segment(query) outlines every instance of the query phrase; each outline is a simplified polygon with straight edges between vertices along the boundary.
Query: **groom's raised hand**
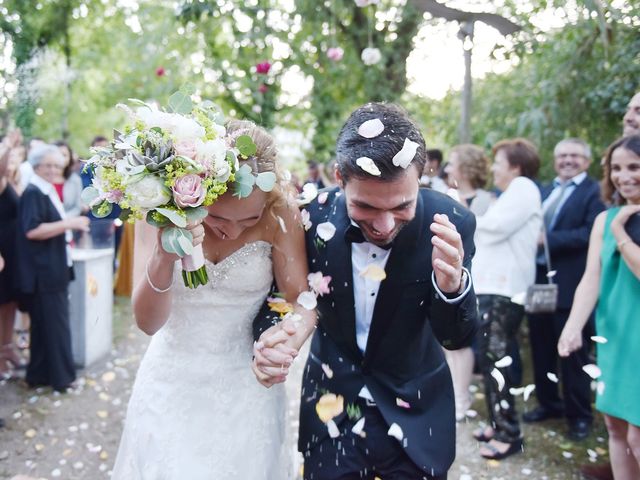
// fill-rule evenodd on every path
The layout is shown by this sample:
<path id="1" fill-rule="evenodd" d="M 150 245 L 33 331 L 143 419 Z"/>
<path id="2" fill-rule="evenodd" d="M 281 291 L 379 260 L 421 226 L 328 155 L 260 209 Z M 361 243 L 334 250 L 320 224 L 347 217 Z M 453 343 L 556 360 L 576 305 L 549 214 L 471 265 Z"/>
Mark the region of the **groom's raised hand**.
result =
<path id="1" fill-rule="evenodd" d="M 448 218 L 446 214 L 435 214 L 433 223 L 431 224 L 430 229 L 433 234 L 431 241 L 433 246 L 432 257 L 432 263 L 437 284 L 441 291 L 447 293 L 452 293 L 457 292 L 461 289 L 462 275 L 462 269 L 464 254 L 462 239 L 455 226 Z"/>
<path id="2" fill-rule="evenodd" d="M 290 365 L 298 354 L 298 351 L 287 344 L 296 334 L 296 328 L 292 321 L 285 320 L 263 332 L 258 341 L 254 343 L 253 353 L 254 357 L 252 367 L 252 369 L 258 381 L 264 386 L 269 387 L 275 384 L 284 382 L 288 374 Z"/>

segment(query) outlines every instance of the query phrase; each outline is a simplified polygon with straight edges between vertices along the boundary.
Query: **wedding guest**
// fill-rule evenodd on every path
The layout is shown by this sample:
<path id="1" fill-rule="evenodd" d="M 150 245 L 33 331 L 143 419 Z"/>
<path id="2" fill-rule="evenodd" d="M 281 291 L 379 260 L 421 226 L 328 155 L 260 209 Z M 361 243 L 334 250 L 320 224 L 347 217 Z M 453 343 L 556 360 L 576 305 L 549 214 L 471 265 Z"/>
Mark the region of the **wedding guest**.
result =
<path id="1" fill-rule="evenodd" d="M 533 180 L 541 164 L 535 146 L 525 139 L 516 138 L 498 142 L 493 148 L 494 162 L 491 168 L 495 186 L 503 192 L 484 215 L 478 217 L 475 239 L 477 250 L 473 265 L 472 275 L 479 301 L 480 329 L 478 336 L 478 358 L 484 379 L 485 393 L 490 425 L 473 433 L 477 440 L 487 442 L 479 451 L 482 456 L 489 459 L 501 459 L 521 451 L 523 446 L 523 439 L 511 389 L 514 385 L 507 349 L 517 334 L 524 314 L 524 307 L 511 301 L 512 297 L 524 291 L 534 282 L 537 241 L 542 223 L 540 193 Z"/>
<path id="2" fill-rule="evenodd" d="M 640 359 L 640 324 L 637 319 L 640 308 L 640 239 L 637 233 L 632 237 L 631 223 L 638 220 L 640 213 L 640 135 L 632 135 L 618 140 L 609 147 L 605 160 L 602 185 L 604 200 L 615 206 L 597 216 L 591 233 L 586 270 L 577 288 L 570 314 L 559 340 L 557 348 L 560 356 L 565 357 L 580 349 L 583 343 L 582 331 L 593 309 L 596 308 L 596 333 L 601 339 L 597 344 L 597 365 L 600 371 L 593 374 L 598 380 L 596 408 L 604 414 L 609 437 L 609 452 L 614 479 L 640 479 L 640 406 L 638 399 L 640 380 L 637 370 Z"/>
<path id="3" fill-rule="evenodd" d="M 30 386 L 49 385 L 58 390 L 63 391 L 70 386 L 75 379 L 75 370 L 72 357 L 69 321 L 68 286 L 71 275 L 71 261 L 68 250 L 68 242 L 71 230 L 88 230 L 89 221 L 85 216 L 68 217 L 52 183 L 62 171 L 63 159 L 57 146 L 45 144 L 30 151 L 27 158 L 35 173 L 20 200 L 18 210 L 18 244 L 17 265 L 20 289 L 25 296 L 26 307 L 31 318 L 30 362 L 27 368 L 26 381 Z"/>
<path id="4" fill-rule="evenodd" d="M 436 191 L 444 193 L 448 188 L 446 182 L 440 177 L 441 171 L 441 165 L 443 161 L 443 154 L 441 150 L 437 149 L 428 149 L 426 152 L 427 160 L 424 169 L 420 178 L 420 185 L 423 187 L 430 188 Z"/>
<path id="5" fill-rule="evenodd" d="M 483 215 L 495 198 L 492 194 L 484 189 L 487 182 L 489 170 L 489 162 L 482 149 L 475 145 L 465 144 L 456 146 L 451 149 L 445 169 L 450 187 L 456 189 L 459 201 L 477 216 Z M 445 350 L 445 356 L 452 375 L 456 406 L 456 420 L 463 420 L 470 407 L 472 402 L 469 390 L 472 378 L 474 363 L 474 354 L 471 347 L 467 347 L 457 350 Z"/>
<path id="6" fill-rule="evenodd" d="M 585 267 L 590 233 L 596 216 L 606 208 L 601 199 L 598 183 L 586 174 L 591 161 L 591 150 L 586 142 L 577 138 L 568 138 L 559 142 L 554 148 L 554 167 L 557 175 L 552 184 L 542 188 L 544 232 L 540 235 L 537 262 L 537 283 L 547 283 L 548 269 L 543 247 L 546 240 L 550 258 L 551 269 L 557 273 L 553 278 L 559 289 L 557 310 L 552 313 L 528 315 L 529 332 L 538 407 L 522 415 L 525 422 L 537 422 L 556 417 L 565 417 L 568 424 L 568 437 L 572 440 L 584 440 L 589 434 L 592 422 L 590 379 L 581 368 L 588 363 L 590 342 L 585 341 L 582 348 L 567 358 L 557 358 L 557 342 L 568 317 L 576 288 Z M 549 378 L 549 373 L 559 376 L 562 388 L 562 398 L 559 393 L 558 380 Z M 586 341 L 592 335 L 591 328 L 582 331 Z"/>
<path id="7" fill-rule="evenodd" d="M 29 183 L 33 174 L 34 176 L 33 168 L 30 164 L 25 157 L 25 161 L 20 165 L 19 173 L 21 190 L 24 190 Z M 39 137 L 33 137 L 29 140 L 28 145 L 27 154 L 35 148 L 44 145 L 45 143 L 43 139 Z"/>
<path id="8" fill-rule="evenodd" d="M 66 214 L 70 216 L 76 216 L 81 214 L 83 210 L 81 200 L 81 194 L 83 189 L 81 177 L 74 171 L 76 160 L 73 152 L 69 145 L 64 141 L 61 140 L 54 143 L 60 150 L 64 159 L 64 165 L 62 173 L 54 184 L 61 198 Z"/>
<path id="9" fill-rule="evenodd" d="M 18 291 L 16 283 L 16 272 L 15 258 L 17 254 L 16 243 L 16 223 L 19 197 L 10 180 L 14 175 L 16 165 L 11 163 L 11 156 L 14 149 L 20 148 L 21 136 L 19 131 L 14 131 L 5 136 L 0 144 L 0 256 L 3 260 L 0 270 L 0 378 L 9 375 L 13 369 L 24 367 L 24 362 L 13 342 L 14 326 L 18 302 Z"/>

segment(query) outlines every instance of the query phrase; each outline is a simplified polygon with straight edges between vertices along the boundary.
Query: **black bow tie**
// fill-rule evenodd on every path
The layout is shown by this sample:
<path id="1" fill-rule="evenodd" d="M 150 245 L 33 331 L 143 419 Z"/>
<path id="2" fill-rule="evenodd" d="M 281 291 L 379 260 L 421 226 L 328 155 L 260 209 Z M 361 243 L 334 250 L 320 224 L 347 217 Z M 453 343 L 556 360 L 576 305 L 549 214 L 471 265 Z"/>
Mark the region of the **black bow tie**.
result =
<path id="1" fill-rule="evenodd" d="M 345 232 L 345 241 L 348 243 L 363 243 L 368 242 L 360 228 L 352 224 L 351 223 Z M 386 245 L 375 245 L 378 247 L 387 250 L 391 249 L 394 243 L 392 242 Z"/>

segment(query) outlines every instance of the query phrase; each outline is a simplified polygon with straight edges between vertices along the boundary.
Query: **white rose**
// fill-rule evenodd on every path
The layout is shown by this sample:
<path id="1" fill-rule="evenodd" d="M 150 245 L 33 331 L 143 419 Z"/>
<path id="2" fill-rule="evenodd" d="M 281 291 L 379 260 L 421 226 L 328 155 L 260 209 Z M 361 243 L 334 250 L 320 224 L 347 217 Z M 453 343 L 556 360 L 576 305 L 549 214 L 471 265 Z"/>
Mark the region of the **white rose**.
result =
<path id="1" fill-rule="evenodd" d="M 216 160 L 214 167 L 214 174 L 217 181 L 225 183 L 228 181 L 231 174 L 231 169 L 229 164 L 225 159 L 220 160 Z"/>
<path id="2" fill-rule="evenodd" d="M 145 209 L 152 209 L 167 204 L 172 198 L 171 192 L 164 184 L 163 180 L 153 175 L 146 175 L 140 180 L 127 186 L 126 193 L 133 205 Z"/>
<path id="3" fill-rule="evenodd" d="M 382 59 L 382 54 L 378 48 L 368 47 L 363 50 L 361 54 L 361 58 L 364 64 L 368 66 L 376 64 Z"/>
<path id="4" fill-rule="evenodd" d="M 218 168 L 220 162 L 224 161 L 225 157 L 226 157 L 227 147 L 223 139 L 210 140 L 205 142 L 197 138 L 196 143 L 196 156 L 195 160 L 202 165 L 205 169 L 209 170 Z"/>
<path id="5" fill-rule="evenodd" d="M 172 114 L 160 111 L 153 104 L 151 108 L 143 107 L 137 109 L 136 113 L 138 117 L 145 125 L 149 129 L 154 127 L 158 127 L 166 131 L 170 131 L 173 124 Z"/>
<path id="6" fill-rule="evenodd" d="M 170 128 L 170 132 L 176 140 L 193 139 L 204 137 L 206 133 L 205 128 L 201 126 L 198 122 L 193 119 L 177 114 L 172 114 L 172 125 Z"/>

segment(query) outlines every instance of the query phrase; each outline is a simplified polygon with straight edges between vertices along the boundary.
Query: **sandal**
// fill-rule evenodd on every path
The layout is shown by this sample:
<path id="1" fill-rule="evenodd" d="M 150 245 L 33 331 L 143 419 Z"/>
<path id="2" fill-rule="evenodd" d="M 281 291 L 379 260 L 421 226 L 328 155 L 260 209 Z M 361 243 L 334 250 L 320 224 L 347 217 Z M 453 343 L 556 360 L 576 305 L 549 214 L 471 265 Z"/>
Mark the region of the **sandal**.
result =
<path id="1" fill-rule="evenodd" d="M 494 437 L 495 432 L 492 427 L 487 426 L 482 428 L 479 428 L 473 431 L 472 435 L 474 439 L 480 442 L 488 442 Z M 490 434 L 486 434 L 489 429 L 491 432 Z"/>
<path id="2" fill-rule="evenodd" d="M 490 460 L 500 460 L 508 457 L 514 454 L 522 452 L 524 444 L 522 438 L 510 444 L 507 450 L 503 452 L 499 451 L 498 448 L 490 443 L 486 443 L 486 444 L 482 446 L 490 450 L 492 454 L 488 455 L 481 453 L 480 454 L 482 457 Z"/>
<path id="3" fill-rule="evenodd" d="M 0 347 L 0 358 L 11 364 L 14 369 L 21 370 L 25 369 L 27 365 L 27 361 L 16 351 L 16 347 L 13 343 L 9 343 Z"/>

